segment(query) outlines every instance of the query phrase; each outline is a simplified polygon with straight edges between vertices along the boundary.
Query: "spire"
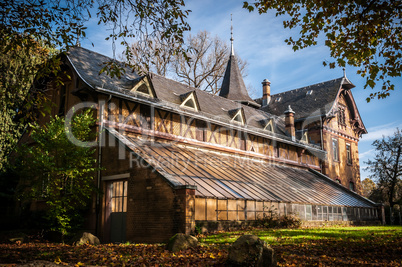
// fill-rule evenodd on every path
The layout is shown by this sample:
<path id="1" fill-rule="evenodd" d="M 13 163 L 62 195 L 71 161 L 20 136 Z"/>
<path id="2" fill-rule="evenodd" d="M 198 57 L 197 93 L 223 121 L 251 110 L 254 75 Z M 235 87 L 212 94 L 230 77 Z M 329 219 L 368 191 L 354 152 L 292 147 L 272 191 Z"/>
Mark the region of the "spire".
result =
<path id="1" fill-rule="evenodd" d="M 252 106 L 258 108 L 261 106 L 254 101 L 253 101 L 248 94 L 247 90 L 242 77 L 234 52 L 233 43 L 233 25 L 231 25 L 231 51 L 229 59 L 223 79 L 220 92 L 219 91 L 219 96 L 227 98 L 243 104 Z"/>
<path id="2" fill-rule="evenodd" d="M 230 38 L 231 44 L 231 55 L 234 56 L 234 47 L 233 40 L 234 42 L 233 33 L 233 28 L 232 13 L 231 15 L 231 40 Z"/>

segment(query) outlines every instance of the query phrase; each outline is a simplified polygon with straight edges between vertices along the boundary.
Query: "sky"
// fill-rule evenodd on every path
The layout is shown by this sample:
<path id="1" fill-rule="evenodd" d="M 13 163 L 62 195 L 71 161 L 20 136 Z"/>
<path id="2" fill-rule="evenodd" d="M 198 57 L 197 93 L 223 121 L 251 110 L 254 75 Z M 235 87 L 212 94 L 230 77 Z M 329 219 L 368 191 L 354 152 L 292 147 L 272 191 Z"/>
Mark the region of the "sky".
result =
<path id="1" fill-rule="evenodd" d="M 283 41 L 290 36 L 297 36 L 298 29 L 284 29 L 282 22 L 286 17 L 275 17 L 275 12 L 260 15 L 256 12 L 250 13 L 242 7 L 244 1 L 234 0 L 228 1 L 196 0 L 186 1 L 186 8 L 192 11 L 187 18 L 192 29 L 190 33 L 194 35 L 201 31 L 208 31 L 213 36 L 217 36 L 226 41 L 230 46 L 231 13 L 233 17 L 234 48 L 237 55 L 248 62 L 248 75 L 244 79 L 246 86 L 250 89 L 249 93 L 252 98 L 258 98 L 262 96 L 262 87 L 261 82 L 265 79 L 271 80 L 271 94 L 274 94 L 338 78 L 343 76 L 343 70 L 339 67 L 332 69 L 323 66 L 322 62 L 332 60 L 329 53 L 329 49 L 325 47 L 323 42 L 319 41 L 318 45 L 294 52 L 291 47 Z M 372 100 L 367 104 L 366 99 L 373 89 L 364 89 L 365 79 L 356 74 L 357 68 L 346 66 L 346 76 L 356 87 L 351 90 L 368 134 L 363 135 L 359 143 L 359 151 L 362 180 L 370 175 L 365 169 L 366 165 L 364 162 L 374 157 L 373 141 L 393 134 L 397 127 L 402 128 L 402 77 L 390 80 L 395 84 L 395 89 L 390 96 L 382 100 Z M 87 38 L 81 41 L 81 46 L 108 56 L 113 56 L 111 43 L 104 40 L 106 33 L 105 29 L 100 30 L 94 21 L 88 25 Z M 116 51 L 122 51 L 122 48 L 117 47 Z M 377 86 L 374 91 L 380 90 Z"/>

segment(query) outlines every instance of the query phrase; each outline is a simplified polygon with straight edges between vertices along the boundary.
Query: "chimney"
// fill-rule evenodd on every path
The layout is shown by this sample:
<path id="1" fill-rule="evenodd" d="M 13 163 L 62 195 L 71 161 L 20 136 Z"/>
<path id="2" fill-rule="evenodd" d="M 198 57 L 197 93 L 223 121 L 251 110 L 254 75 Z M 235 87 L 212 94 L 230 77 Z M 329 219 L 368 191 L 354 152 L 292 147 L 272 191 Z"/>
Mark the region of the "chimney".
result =
<path id="1" fill-rule="evenodd" d="M 290 135 L 293 141 L 297 140 L 296 139 L 295 134 L 294 115 L 295 113 L 292 109 L 290 105 L 289 105 L 287 110 L 284 112 L 285 116 L 285 128 L 286 130 Z"/>
<path id="2" fill-rule="evenodd" d="M 262 102 L 262 106 L 265 106 L 269 104 L 271 96 L 270 95 L 270 86 L 271 82 L 267 79 L 264 79 L 262 83 L 263 87 L 263 93 Z"/>

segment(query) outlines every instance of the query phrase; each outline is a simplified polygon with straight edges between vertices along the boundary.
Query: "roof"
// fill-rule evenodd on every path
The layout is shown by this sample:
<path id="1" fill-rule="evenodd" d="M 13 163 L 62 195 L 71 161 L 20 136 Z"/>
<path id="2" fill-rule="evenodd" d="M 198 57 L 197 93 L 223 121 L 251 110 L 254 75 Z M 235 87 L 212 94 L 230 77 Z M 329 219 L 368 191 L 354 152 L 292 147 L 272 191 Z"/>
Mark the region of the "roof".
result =
<path id="1" fill-rule="evenodd" d="M 226 68 L 219 95 L 220 96 L 242 103 L 256 107 L 260 106 L 253 100 L 249 96 L 240 71 L 238 65 L 235 55 L 230 55 L 228 63 Z"/>
<path id="2" fill-rule="evenodd" d="M 71 47 L 68 52 L 67 56 L 69 60 L 72 64 L 74 68 L 83 81 L 87 83 L 87 85 L 93 88 L 99 87 L 100 88 L 107 88 L 114 91 L 120 91 L 123 89 L 131 89 L 139 75 L 135 73 L 132 69 L 124 66 L 124 64 L 118 61 L 114 61 L 118 64 L 125 70 L 125 74 L 120 79 L 116 77 L 111 77 L 104 72 L 100 74 L 101 69 L 106 65 L 104 64 L 113 60 L 106 56 L 100 54 L 81 47 Z"/>
<path id="3" fill-rule="evenodd" d="M 196 196 L 201 197 L 228 199 L 242 199 L 299 203 L 308 203 L 322 205 L 335 205 L 357 207 L 372 207 L 376 204 L 347 189 L 321 174 L 303 169 L 293 168 L 274 164 L 267 160 L 257 159 L 250 156 L 241 156 L 234 153 L 224 153 L 211 149 L 201 149 L 187 145 L 181 145 L 177 143 L 155 141 L 151 142 L 142 140 L 135 137 L 122 134 L 112 128 L 106 128 L 110 133 L 139 157 L 145 161 L 171 185 L 175 187 L 190 185 L 196 185 Z"/>
<path id="4" fill-rule="evenodd" d="M 296 120 L 319 115 L 328 115 L 332 109 L 342 86 L 349 90 L 355 86 L 345 77 L 340 78 L 292 90 L 277 94 L 271 95 L 271 99 L 268 105 L 261 108 L 261 110 L 280 116 L 283 115 L 289 104 L 294 111 Z"/>
<path id="5" fill-rule="evenodd" d="M 87 49 L 80 47 L 72 47 L 69 51 L 67 57 L 72 66 L 81 78 L 90 88 L 106 93 L 118 93 L 134 100 L 145 99 L 144 95 L 131 92 L 131 89 L 145 78 L 149 79 L 156 96 L 156 98 L 147 98 L 147 100 L 162 107 L 173 107 L 178 112 L 183 111 L 209 119 L 226 123 L 231 123 L 232 118 L 229 111 L 242 108 L 244 112 L 246 121 L 246 129 L 279 138 L 293 143 L 286 132 L 283 117 L 276 116 L 240 103 L 233 100 L 206 92 L 156 74 L 151 73 L 145 76 L 139 76 L 129 68 L 120 63 L 125 71 L 125 75 L 121 78 L 111 77 L 103 73 L 99 74 L 105 62 L 109 62 L 113 59 Z M 184 107 L 180 107 L 184 96 L 193 91 L 197 99 L 199 106 L 199 111 L 191 110 Z M 273 120 L 274 132 L 263 131 L 265 126 L 261 123 L 272 118 Z M 311 144 L 294 144 L 297 145 L 315 147 Z M 237 63 L 235 63 L 236 69 L 238 70 Z M 242 78 L 240 82 L 244 85 Z M 245 93 L 247 93 L 244 86 Z M 239 125 L 232 125 L 235 127 Z"/>

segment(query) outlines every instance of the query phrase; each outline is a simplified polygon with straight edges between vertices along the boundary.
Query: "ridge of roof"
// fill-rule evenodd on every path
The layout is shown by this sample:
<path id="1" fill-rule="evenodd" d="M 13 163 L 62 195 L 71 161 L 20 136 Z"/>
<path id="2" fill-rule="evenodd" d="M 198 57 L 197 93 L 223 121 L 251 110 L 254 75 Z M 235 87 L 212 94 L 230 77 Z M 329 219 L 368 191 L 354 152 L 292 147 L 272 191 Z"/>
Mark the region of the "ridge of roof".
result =
<path id="1" fill-rule="evenodd" d="M 321 82 L 320 82 L 313 84 L 297 88 L 274 94 L 271 95 L 271 97 L 277 96 L 285 94 L 295 92 L 293 91 L 306 90 L 311 89 L 311 87 L 321 86 L 326 84 L 329 83 L 338 81 L 338 80 L 340 81 L 345 78 L 343 77 L 339 77 L 341 78 L 336 78 L 334 79 Z"/>
<path id="2" fill-rule="evenodd" d="M 295 112 L 295 119 L 302 119 L 308 117 L 320 115 L 327 115 L 330 110 L 331 110 L 336 99 L 339 91 L 345 83 L 349 85 L 348 87 L 354 86 L 348 79 L 346 82 L 344 77 L 339 78 L 291 90 L 271 95 L 271 99 L 269 104 L 261 108 L 262 110 L 279 116 L 283 114 L 289 104 Z"/>

